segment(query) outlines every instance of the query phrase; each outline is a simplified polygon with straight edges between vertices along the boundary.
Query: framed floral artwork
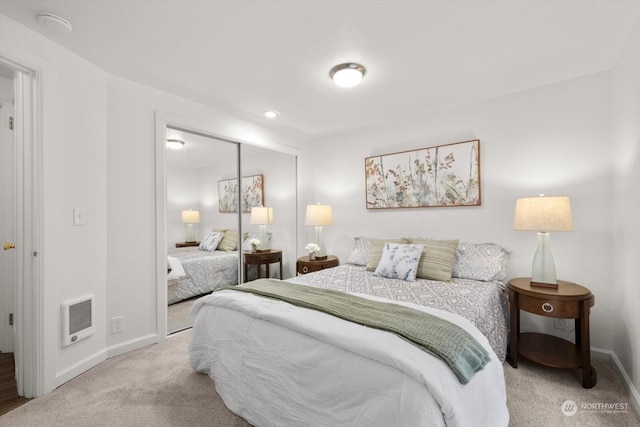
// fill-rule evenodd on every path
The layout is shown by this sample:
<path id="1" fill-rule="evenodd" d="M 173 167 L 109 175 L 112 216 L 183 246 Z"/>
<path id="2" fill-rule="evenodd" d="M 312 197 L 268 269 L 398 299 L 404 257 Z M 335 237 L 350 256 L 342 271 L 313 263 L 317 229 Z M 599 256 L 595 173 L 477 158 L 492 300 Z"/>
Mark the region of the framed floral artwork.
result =
<path id="1" fill-rule="evenodd" d="M 481 202 L 480 169 L 480 139 L 461 142 L 375 156 L 365 158 L 366 209 L 372 209 L 460 206 L 479 206 Z"/>
<path id="2" fill-rule="evenodd" d="M 257 206 L 264 206 L 264 199 L 263 174 L 258 175 L 248 176 L 242 178 L 241 199 L 242 212 L 250 212 L 252 207 Z M 218 180 L 218 187 L 219 212 L 237 212 L 238 200 L 238 179 L 234 179 Z"/>

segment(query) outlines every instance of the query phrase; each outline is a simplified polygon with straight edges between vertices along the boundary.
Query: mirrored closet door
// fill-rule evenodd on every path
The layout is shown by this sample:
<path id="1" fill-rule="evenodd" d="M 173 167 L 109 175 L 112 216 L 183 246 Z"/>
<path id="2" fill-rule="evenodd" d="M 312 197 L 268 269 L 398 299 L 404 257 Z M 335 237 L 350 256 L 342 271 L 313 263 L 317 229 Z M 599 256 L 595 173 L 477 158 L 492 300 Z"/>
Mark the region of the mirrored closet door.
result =
<path id="1" fill-rule="evenodd" d="M 194 300 L 218 287 L 232 285 L 258 277 L 288 278 L 295 274 L 296 248 L 296 156 L 250 145 L 226 141 L 177 129 L 167 128 L 166 170 L 166 235 L 169 275 L 167 293 L 168 306 L 167 323 L 169 334 L 191 327 L 193 321 L 188 314 Z M 260 244 L 252 249 L 252 239 L 261 240 Z M 265 256 L 274 263 L 261 264 Z M 268 217 L 259 216 L 266 210 Z"/>
<path id="2" fill-rule="evenodd" d="M 176 129 L 168 128 L 166 132 L 167 139 L 166 158 L 166 239 L 168 259 L 167 310 L 167 330 L 169 334 L 191 327 L 193 320 L 189 315 L 189 310 L 196 299 L 218 287 L 237 284 L 239 279 L 239 265 L 238 238 L 233 239 L 233 234 L 238 235 L 238 215 L 233 213 L 224 215 L 219 212 L 218 182 L 237 180 L 239 160 L 238 144 Z"/>

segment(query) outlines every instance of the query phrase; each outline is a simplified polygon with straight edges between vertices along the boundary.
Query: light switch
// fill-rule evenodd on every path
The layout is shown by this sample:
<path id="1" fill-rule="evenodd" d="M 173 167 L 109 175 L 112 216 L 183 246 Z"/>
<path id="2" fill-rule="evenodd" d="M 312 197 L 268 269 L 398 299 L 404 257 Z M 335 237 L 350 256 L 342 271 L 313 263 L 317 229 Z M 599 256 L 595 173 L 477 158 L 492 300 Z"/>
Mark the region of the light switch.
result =
<path id="1" fill-rule="evenodd" d="M 74 226 L 82 226 L 86 225 L 86 208 L 79 207 L 75 207 L 74 209 L 73 207 L 73 222 Z"/>

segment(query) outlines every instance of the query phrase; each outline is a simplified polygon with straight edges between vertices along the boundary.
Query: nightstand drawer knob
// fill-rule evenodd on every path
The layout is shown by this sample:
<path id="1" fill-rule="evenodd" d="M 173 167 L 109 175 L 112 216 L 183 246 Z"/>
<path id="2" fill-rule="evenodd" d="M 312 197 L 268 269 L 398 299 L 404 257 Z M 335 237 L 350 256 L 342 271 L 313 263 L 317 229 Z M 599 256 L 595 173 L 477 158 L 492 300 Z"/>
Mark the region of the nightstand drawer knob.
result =
<path id="1" fill-rule="evenodd" d="M 546 313 L 550 313 L 553 312 L 554 308 L 553 305 L 547 302 L 546 302 L 541 306 L 542 310 Z"/>
<path id="2" fill-rule="evenodd" d="M 303 266 L 302 271 L 302 272 L 306 274 L 307 272 L 308 274 L 308 268 L 307 266 Z"/>

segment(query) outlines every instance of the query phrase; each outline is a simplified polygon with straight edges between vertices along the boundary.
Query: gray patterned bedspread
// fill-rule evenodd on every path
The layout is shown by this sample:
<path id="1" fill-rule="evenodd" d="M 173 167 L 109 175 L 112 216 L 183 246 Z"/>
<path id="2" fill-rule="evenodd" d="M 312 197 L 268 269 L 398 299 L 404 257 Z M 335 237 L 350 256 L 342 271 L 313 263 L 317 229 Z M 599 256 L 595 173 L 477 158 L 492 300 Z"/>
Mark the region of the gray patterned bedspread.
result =
<path id="1" fill-rule="evenodd" d="M 174 257 L 180 260 L 186 275 L 176 282 L 168 282 L 168 305 L 193 297 L 209 293 L 220 287 L 236 285 L 238 280 L 238 252 L 218 251 L 202 251 L 197 247 L 187 247 L 183 248 L 176 248 L 169 250 L 169 256 Z"/>
<path id="2" fill-rule="evenodd" d="M 292 278 L 286 281 L 354 293 L 368 294 L 393 300 L 410 302 L 429 307 L 440 309 L 461 315 L 471 321 L 486 337 L 501 362 L 505 360 L 507 343 L 507 311 L 508 303 L 503 284 L 499 282 L 484 282 L 466 279 L 454 278 L 449 282 L 420 279 L 412 282 L 373 276 L 373 272 L 366 271 L 364 267 L 351 264 L 345 264 L 340 266 Z"/>

